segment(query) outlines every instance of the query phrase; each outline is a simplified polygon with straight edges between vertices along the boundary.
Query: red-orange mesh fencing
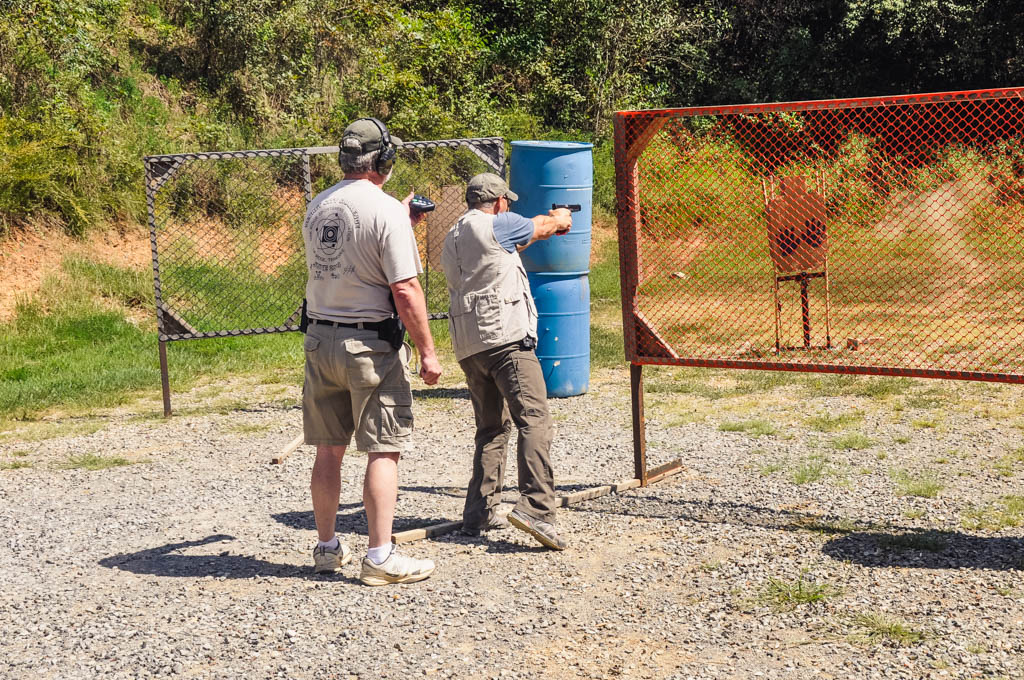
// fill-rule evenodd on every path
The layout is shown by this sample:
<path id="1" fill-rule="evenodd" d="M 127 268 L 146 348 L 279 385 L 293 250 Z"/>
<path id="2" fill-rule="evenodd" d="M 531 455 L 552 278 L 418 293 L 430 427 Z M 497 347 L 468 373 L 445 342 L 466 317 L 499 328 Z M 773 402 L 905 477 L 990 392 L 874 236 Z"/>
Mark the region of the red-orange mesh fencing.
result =
<path id="1" fill-rule="evenodd" d="M 626 359 L 635 363 L 901 375 L 1024 382 L 1024 88 L 860 99 L 616 113 L 615 150 Z"/>

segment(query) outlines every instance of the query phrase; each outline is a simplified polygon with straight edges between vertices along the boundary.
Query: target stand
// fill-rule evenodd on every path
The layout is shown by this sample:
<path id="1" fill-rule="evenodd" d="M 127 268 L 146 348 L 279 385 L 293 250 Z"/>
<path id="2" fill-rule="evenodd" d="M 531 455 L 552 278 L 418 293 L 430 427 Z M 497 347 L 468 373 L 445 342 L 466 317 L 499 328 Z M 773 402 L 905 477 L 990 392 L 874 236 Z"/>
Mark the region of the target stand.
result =
<path id="1" fill-rule="evenodd" d="M 819 350 L 831 350 L 830 301 L 828 262 L 828 245 L 823 177 L 819 172 L 817 179 L 817 191 L 807 191 L 805 177 L 797 176 L 762 179 L 769 249 L 774 271 L 773 292 L 774 296 L 775 352 Z M 780 283 L 797 282 L 800 288 L 802 335 L 802 345 L 784 345 L 782 341 Z M 825 344 L 816 346 L 811 343 L 810 281 L 823 278 L 825 307 Z"/>

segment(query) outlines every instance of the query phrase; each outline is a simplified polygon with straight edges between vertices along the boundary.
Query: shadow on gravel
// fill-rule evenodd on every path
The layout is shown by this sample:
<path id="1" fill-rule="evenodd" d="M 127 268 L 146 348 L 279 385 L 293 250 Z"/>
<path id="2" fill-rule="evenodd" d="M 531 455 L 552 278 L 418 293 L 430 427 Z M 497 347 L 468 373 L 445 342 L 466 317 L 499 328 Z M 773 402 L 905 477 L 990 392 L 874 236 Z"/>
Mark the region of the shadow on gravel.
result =
<path id="1" fill-rule="evenodd" d="M 822 548 L 823 553 L 834 559 L 848 561 L 867 567 L 896 567 L 930 569 L 963 569 L 1008 570 L 1024 568 L 1024 537 L 984 537 L 957 532 L 912 530 L 905 532 L 857 532 L 829 540 Z"/>
<path id="2" fill-rule="evenodd" d="M 413 389 L 412 394 L 415 399 L 464 399 L 468 400 L 470 396 L 467 388 L 428 388 L 424 389 Z"/>
<path id="3" fill-rule="evenodd" d="M 336 521 L 336 531 L 340 533 L 356 533 L 359 528 L 366 526 L 365 513 L 362 509 L 362 503 L 339 504 L 339 510 L 347 510 L 359 507 L 359 511 L 343 514 L 338 513 Z M 309 510 L 284 512 L 270 515 L 274 520 L 292 529 L 307 530 L 315 531 L 316 527 L 313 511 Z"/>
<path id="4" fill-rule="evenodd" d="M 952 531 L 928 530 L 879 525 L 834 515 L 824 515 L 724 501 L 667 499 L 633 494 L 604 496 L 573 507 L 577 511 L 689 522 L 754 526 L 781 531 L 807 532 L 834 537 L 823 544 L 822 553 L 834 559 L 850 561 L 864 566 L 945 569 L 969 568 L 995 570 L 1024 569 L 1024 537 L 983 537 Z"/>
<path id="5" fill-rule="evenodd" d="M 181 552 L 193 548 L 233 540 L 234 536 L 217 534 L 199 540 L 168 544 L 161 547 L 117 555 L 99 560 L 100 565 L 109 568 L 114 568 L 136 574 L 192 578 L 210 576 L 238 579 L 246 579 L 258 576 L 278 576 L 295 577 L 311 575 L 311 570 L 307 565 L 279 564 L 241 555 L 232 555 L 222 551 L 219 555 L 188 555 Z"/>
<path id="6" fill-rule="evenodd" d="M 338 534 L 343 535 L 360 534 L 365 536 L 367 525 L 365 511 L 361 509 L 357 512 L 337 515 L 335 529 Z M 313 512 L 309 511 L 296 511 L 273 514 L 271 518 L 292 529 L 314 531 L 316 530 L 315 520 Z M 449 518 L 411 516 L 411 517 L 396 516 L 393 521 L 393 531 L 397 532 L 406 530 L 449 521 Z M 355 507 L 362 508 L 362 504 L 351 504 L 342 507 Z"/>

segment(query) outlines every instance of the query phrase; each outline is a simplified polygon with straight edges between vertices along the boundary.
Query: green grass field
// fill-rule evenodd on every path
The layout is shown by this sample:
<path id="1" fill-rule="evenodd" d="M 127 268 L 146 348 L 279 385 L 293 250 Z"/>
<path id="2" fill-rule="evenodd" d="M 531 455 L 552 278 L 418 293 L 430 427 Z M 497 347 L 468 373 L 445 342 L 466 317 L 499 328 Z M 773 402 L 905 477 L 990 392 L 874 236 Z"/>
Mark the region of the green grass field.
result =
<path id="1" fill-rule="evenodd" d="M 129 270 L 77 256 L 67 256 L 58 271 L 47 278 L 38 294 L 19 303 L 14 321 L 0 328 L 0 421 L 31 421 L 55 409 L 78 411 L 121 404 L 140 396 L 155 396 L 159 393 L 160 378 L 150 270 Z M 169 342 L 168 349 L 172 394 L 227 376 L 250 376 L 267 383 L 301 383 L 303 359 L 300 335 L 295 333 Z M 592 328 L 592 356 L 595 367 L 623 365 L 616 242 L 606 243 L 602 258 L 591 274 L 595 324 Z M 246 290 L 242 278 L 229 267 L 198 260 L 186 268 L 175 269 L 173 276 L 191 283 L 192 303 L 199 310 L 216 309 L 217 300 L 245 298 Z M 450 350 L 447 320 L 431 321 L 432 332 L 451 380 L 461 375 Z M 200 331 L 241 327 L 247 319 L 238 308 L 207 315 Z M 293 311 L 280 305 L 276 309 L 264 310 L 267 324 L 279 323 Z M 292 286 L 291 277 L 267 277 L 265 285 Z M 439 290 L 444 278 L 434 272 L 432 285 Z M 185 290 L 184 282 L 175 289 Z"/>

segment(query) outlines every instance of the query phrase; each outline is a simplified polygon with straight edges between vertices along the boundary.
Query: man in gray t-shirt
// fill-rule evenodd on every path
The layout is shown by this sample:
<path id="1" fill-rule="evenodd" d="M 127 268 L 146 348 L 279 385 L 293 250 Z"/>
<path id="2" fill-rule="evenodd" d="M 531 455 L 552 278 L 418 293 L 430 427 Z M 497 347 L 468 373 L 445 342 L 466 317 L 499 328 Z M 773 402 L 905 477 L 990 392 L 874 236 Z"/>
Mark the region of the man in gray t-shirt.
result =
<path id="1" fill-rule="evenodd" d="M 412 194 L 402 203 L 384 193 L 381 187 L 389 179 L 400 140 L 390 136 L 384 124 L 373 118 L 357 120 L 345 129 L 338 158 L 345 175 L 342 181 L 318 195 L 308 206 L 303 232 L 308 270 L 306 295 L 309 323 L 304 343 L 306 361 L 303 395 L 304 442 L 318 447 L 310 486 L 319 541 L 313 553 L 315 572 L 332 572 L 351 560 L 351 552 L 334 533 L 340 494 L 340 465 L 354 434 L 357 448 L 368 455 L 362 495 L 368 520 L 369 550 L 361 565 L 360 580 L 369 586 L 418 581 L 431 576 L 435 563 L 398 554 L 390 540 L 397 497 L 397 465 L 401 452 L 409 448 L 413 429 L 412 396 L 407 367 L 410 357 L 409 345 L 393 346 L 389 333 L 396 315 L 403 321 L 421 356 L 420 375 L 429 386 L 437 383 L 441 370 L 429 328 L 424 296 L 417 277 L 421 269 L 408 207 Z"/>

